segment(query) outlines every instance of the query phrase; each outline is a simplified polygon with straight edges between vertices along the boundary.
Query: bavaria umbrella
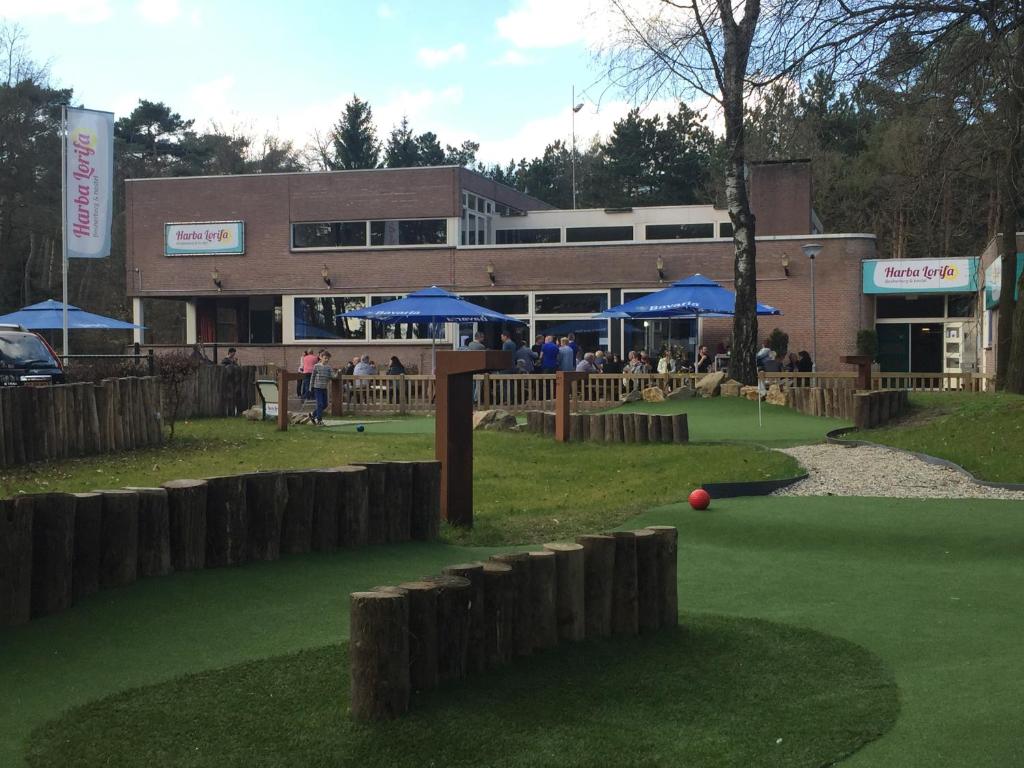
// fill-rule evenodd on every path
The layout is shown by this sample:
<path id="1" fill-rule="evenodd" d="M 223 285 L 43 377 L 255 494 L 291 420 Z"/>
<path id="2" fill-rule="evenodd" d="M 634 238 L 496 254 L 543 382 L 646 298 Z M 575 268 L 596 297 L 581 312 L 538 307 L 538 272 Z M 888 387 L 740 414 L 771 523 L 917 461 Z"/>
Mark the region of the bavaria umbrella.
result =
<path id="1" fill-rule="evenodd" d="M 63 303 L 53 300 L 45 300 L 0 317 L 0 323 L 18 324 L 31 330 L 54 330 L 63 328 Z M 68 329 L 134 330 L 143 327 L 124 321 L 88 312 L 72 305 L 68 305 Z"/>
<path id="2" fill-rule="evenodd" d="M 659 291 L 638 298 L 596 314 L 593 318 L 630 319 L 650 319 L 712 317 L 727 317 L 735 314 L 735 293 L 699 274 L 695 274 Z M 767 305 L 757 304 L 757 315 L 782 315 L 781 310 Z"/>
<path id="3" fill-rule="evenodd" d="M 512 324 L 526 324 L 523 321 L 472 303 L 435 285 L 415 292 L 403 298 L 339 314 L 338 317 L 367 319 L 372 321 L 391 322 L 426 322 L 434 324 L 452 322 L 500 322 Z M 436 339 L 436 331 L 432 326 L 432 360 Z"/>

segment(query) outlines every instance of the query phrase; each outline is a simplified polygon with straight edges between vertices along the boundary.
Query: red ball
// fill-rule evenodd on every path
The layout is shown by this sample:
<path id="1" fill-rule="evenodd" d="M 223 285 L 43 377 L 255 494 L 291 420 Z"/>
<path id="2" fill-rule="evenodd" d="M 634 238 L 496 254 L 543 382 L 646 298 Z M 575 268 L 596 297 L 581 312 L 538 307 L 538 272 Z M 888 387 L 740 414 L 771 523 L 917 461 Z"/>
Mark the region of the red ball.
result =
<path id="1" fill-rule="evenodd" d="M 708 508 L 711 502 L 711 498 L 707 491 L 701 488 L 698 488 L 691 492 L 688 498 L 689 503 L 692 508 L 696 510 L 704 510 Z"/>

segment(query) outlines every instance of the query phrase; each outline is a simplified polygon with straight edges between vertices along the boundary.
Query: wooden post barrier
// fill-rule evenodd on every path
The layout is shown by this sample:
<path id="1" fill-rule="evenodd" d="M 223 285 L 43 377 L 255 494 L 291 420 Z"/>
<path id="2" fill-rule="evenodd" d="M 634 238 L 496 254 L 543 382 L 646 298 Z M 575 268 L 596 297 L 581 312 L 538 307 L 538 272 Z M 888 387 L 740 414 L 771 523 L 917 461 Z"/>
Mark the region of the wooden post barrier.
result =
<path id="1" fill-rule="evenodd" d="M 676 414 L 671 415 L 672 423 L 673 442 L 677 444 L 689 442 L 688 425 L 688 418 L 686 413 Z"/>
<path id="2" fill-rule="evenodd" d="M 607 535 L 584 535 L 576 538 L 584 550 L 585 598 L 584 612 L 587 639 L 598 637 L 606 637 L 611 634 L 615 545 L 614 539 Z"/>
<path id="3" fill-rule="evenodd" d="M 556 581 L 557 593 L 556 600 L 558 638 L 563 641 L 576 642 L 583 640 L 586 635 L 585 612 L 585 574 L 584 551 L 582 545 L 573 543 L 549 543 L 544 545 L 544 549 L 555 554 Z"/>
<path id="4" fill-rule="evenodd" d="M 612 633 L 616 635 L 629 636 L 637 635 L 639 631 L 638 606 L 638 585 L 636 543 L 634 534 L 630 531 L 616 531 L 611 534 L 614 540 L 614 567 L 612 587 Z"/>
<path id="5" fill-rule="evenodd" d="M 589 416 L 577 413 L 569 415 L 569 440 L 572 442 L 582 442 L 586 441 L 587 428 L 589 424 Z"/>
<path id="6" fill-rule="evenodd" d="M 438 605 L 439 590 L 436 582 L 424 580 L 400 583 L 397 587 L 406 593 L 408 604 L 409 661 L 410 684 L 413 691 L 425 691 L 436 688 L 439 679 L 438 622 L 439 618 Z"/>
<path id="7" fill-rule="evenodd" d="M 24 624 L 30 620 L 31 612 L 33 545 L 33 505 L 29 503 L 19 503 L 15 500 L 0 500 L 0 628 Z M 0 401 L 6 399 L 8 392 L 0 388 Z"/>
<path id="8" fill-rule="evenodd" d="M 632 414 L 634 434 L 634 440 L 636 443 L 645 444 L 649 441 L 648 430 L 648 415 L 641 413 Z"/>
<path id="9" fill-rule="evenodd" d="M 414 466 L 412 462 L 393 461 L 386 463 L 388 497 L 386 501 L 389 509 L 389 532 L 388 541 L 396 543 L 408 542 L 411 538 L 412 506 L 413 502 Z"/>
<path id="10" fill-rule="evenodd" d="M 366 468 L 368 502 L 368 544 L 379 544 L 388 543 L 393 529 L 390 517 L 393 513 L 388 496 L 388 471 L 384 462 L 360 462 L 357 466 L 361 466 Z"/>
<path id="11" fill-rule="evenodd" d="M 869 406 L 870 392 L 856 392 L 853 396 L 853 420 L 855 427 L 859 430 L 863 430 L 868 429 L 870 411 Z"/>
<path id="12" fill-rule="evenodd" d="M 509 565 L 492 560 L 484 563 L 482 567 L 485 593 L 484 610 L 484 634 L 486 667 L 491 668 L 499 666 L 509 661 L 513 654 L 513 646 L 509 634 L 509 630 L 516 608 L 513 590 L 512 569 Z"/>
<path id="13" fill-rule="evenodd" d="M 586 381 L 590 374 L 573 372 L 560 371 L 556 373 L 555 384 L 555 441 L 560 442 L 568 442 L 571 438 L 571 395 L 576 381 Z"/>
<path id="14" fill-rule="evenodd" d="M 608 417 L 604 414 L 593 414 L 589 416 L 588 436 L 590 441 L 595 442 L 606 442 L 606 427 L 608 423 Z"/>
<path id="15" fill-rule="evenodd" d="M 651 443 L 656 443 L 661 442 L 661 415 L 649 414 L 647 417 L 647 431 L 648 441 Z"/>
<path id="16" fill-rule="evenodd" d="M 249 561 L 249 510 L 247 496 L 247 475 L 230 475 L 207 479 L 206 530 L 206 541 L 205 568 L 237 565 Z"/>
<path id="17" fill-rule="evenodd" d="M 526 656 L 532 652 L 532 628 L 530 624 L 532 616 L 529 556 L 528 552 L 518 552 L 495 555 L 490 559 L 510 566 L 512 570 L 511 579 L 515 608 L 508 630 L 513 653 L 517 656 Z"/>
<path id="18" fill-rule="evenodd" d="M 364 467 L 352 465 L 335 467 L 338 477 L 337 500 L 339 511 L 339 542 L 341 546 L 348 548 L 364 547 L 368 543 L 369 523 L 368 470 Z"/>
<path id="19" fill-rule="evenodd" d="M 97 592 L 100 586 L 99 581 L 103 500 L 102 494 L 93 492 L 71 494 L 75 499 L 74 547 L 72 577 L 73 602 L 77 603 L 81 599 Z"/>
<path id="20" fill-rule="evenodd" d="M 166 482 L 162 486 L 168 492 L 169 522 L 172 566 L 175 571 L 184 571 L 205 568 L 206 536 L 207 523 L 206 518 L 207 484 L 205 480 L 183 479 Z"/>
<path id="21" fill-rule="evenodd" d="M 294 471 L 286 474 L 287 500 L 282 521 L 280 554 L 305 554 L 311 550 L 316 483 L 316 476 L 314 471 Z"/>
<path id="22" fill-rule="evenodd" d="M 606 415 L 607 422 L 605 429 L 605 441 L 611 443 L 620 443 L 624 442 L 623 431 L 623 420 L 624 414 L 620 413 L 611 413 Z"/>
<path id="23" fill-rule="evenodd" d="M 637 598 L 638 628 L 640 633 L 647 633 L 658 629 L 661 625 L 661 600 L 658 589 L 658 565 L 657 554 L 658 546 L 657 535 L 654 530 L 643 529 L 633 531 L 635 539 L 637 574 Z"/>
<path id="24" fill-rule="evenodd" d="M 658 415 L 659 422 L 660 420 L 659 432 L 662 443 L 673 443 L 673 417 L 669 414 Z"/>
<path id="25" fill-rule="evenodd" d="M 410 536 L 415 541 L 433 541 L 438 537 L 440 525 L 440 488 L 441 470 L 440 463 L 436 461 L 413 461 L 413 485 L 412 494 Z"/>
<path id="26" fill-rule="evenodd" d="M 531 632 L 531 650 L 540 651 L 557 646 L 559 641 L 557 607 L 557 576 L 556 555 L 551 550 L 529 552 L 529 580 L 530 592 L 529 605 L 532 611 L 529 624 Z"/>
<path id="27" fill-rule="evenodd" d="M 393 719 L 408 711 L 411 687 L 409 653 L 409 597 L 399 592 L 355 592 L 350 595 L 350 697 L 352 715 L 356 720 L 371 721 Z"/>
<path id="28" fill-rule="evenodd" d="M 285 474 L 281 472 L 257 472 L 246 477 L 246 503 L 249 520 L 248 550 L 249 558 L 255 561 L 272 561 L 280 558 L 281 527 L 285 508 L 287 501 L 287 484 Z"/>
<path id="29" fill-rule="evenodd" d="M 14 500 L 15 507 L 30 518 L 32 527 L 31 597 L 31 617 L 50 615 L 69 608 L 73 600 L 73 574 L 74 496 L 55 493 L 19 497 Z"/>
<path id="30" fill-rule="evenodd" d="M 313 513 L 311 531 L 311 550 L 318 552 L 333 552 L 338 548 L 340 539 L 339 531 L 338 498 L 341 473 L 336 469 L 321 469 L 314 472 L 315 478 Z"/>
<path id="31" fill-rule="evenodd" d="M 99 587 L 103 589 L 131 584 L 137 579 L 138 570 L 139 512 L 139 495 L 134 490 L 101 490 L 102 500 L 100 565 L 99 570 Z"/>
<path id="32" fill-rule="evenodd" d="M 672 526 L 648 526 L 647 528 L 656 534 L 657 591 L 660 608 L 660 627 L 674 627 L 678 625 L 678 593 L 677 570 L 678 530 Z"/>
<path id="33" fill-rule="evenodd" d="M 622 417 L 622 442 L 625 444 L 632 444 L 636 442 L 636 435 L 634 414 L 628 413 L 617 414 Z"/>
<path id="34" fill-rule="evenodd" d="M 546 437 L 552 437 L 555 435 L 556 427 L 556 414 L 552 412 L 544 412 L 543 417 L 543 435 Z"/>
<path id="35" fill-rule="evenodd" d="M 468 579 L 460 577 L 441 575 L 430 580 L 437 586 L 437 619 L 438 633 L 437 646 L 439 679 L 443 681 L 463 679 L 466 675 L 468 651 L 470 639 L 472 586 Z"/>
<path id="36" fill-rule="evenodd" d="M 486 593 L 484 563 L 467 563 L 447 566 L 441 570 L 444 575 L 465 578 L 470 582 L 471 595 L 469 636 L 466 660 L 467 672 L 481 672 L 487 667 L 486 617 L 485 613 Z"/>
<path id="37" fill-rule="evenodd" d="M 137 578 L 145 578 L 163 576 L 171 573 L 171 566 L 168 493 L 164 488 L 152 487 L 131 487 L 138 495 L 138 553 Z"/>

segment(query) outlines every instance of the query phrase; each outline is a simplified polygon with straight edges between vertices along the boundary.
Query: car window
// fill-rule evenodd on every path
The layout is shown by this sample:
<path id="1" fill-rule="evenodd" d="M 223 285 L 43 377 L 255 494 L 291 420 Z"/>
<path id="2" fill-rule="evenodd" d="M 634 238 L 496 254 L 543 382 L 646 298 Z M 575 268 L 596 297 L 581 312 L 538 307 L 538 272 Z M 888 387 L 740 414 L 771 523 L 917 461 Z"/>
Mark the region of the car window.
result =
<path id="1" fill-rule="evenodd" d="M 50 367 L 56 367 L 56 363 L 49 351 L 39 338 L 31 334 L 0 334 L 0 364 L 9 367 L 24 367 L 30 365 L 36 365 Z"/>

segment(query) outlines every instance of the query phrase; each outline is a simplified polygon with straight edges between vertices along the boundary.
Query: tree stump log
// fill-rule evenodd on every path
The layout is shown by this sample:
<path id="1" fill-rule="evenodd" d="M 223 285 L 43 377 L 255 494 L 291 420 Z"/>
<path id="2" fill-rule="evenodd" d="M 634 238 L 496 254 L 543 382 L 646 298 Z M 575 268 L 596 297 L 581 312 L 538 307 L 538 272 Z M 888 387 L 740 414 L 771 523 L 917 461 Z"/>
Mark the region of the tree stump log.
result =
<path id="1" fill-rule="evenodd" d="M 33 550 L 33 523 L 34 510 L 32 502 L 19 504 L 14 500 L 0 500 L 0 628 L 23 624 L 29 621 L 31 613 Z M 7 393 L 0 390 L 0 400 Z"/>
<path id="2" fill-rule="evenodd" d="M 440 526 L 440 490 L 441 468 L 439 461 L 420 461 L 413 463 L 413 489 L 412 498 L 411 539 L 419 541 L 433 541 L 438 537 Z"/>
<path id="3" fill-rule="evenodd" d="M 103 499 L 102 494 L 94 492 L 72 494 L 75 500 L 74 547 L 72 584 L 73 602 L 77 603 L 80 599 L 96 593 L 99 589 L 100 555 L 102 547 L 102 521 Z"/>
<path id="4" fill-rule="evenodd" d="M 466 578 L 441 575 L 430 580 L 437 586 L 438 666 L 439 681 L 445 681 L 462 679 L 466 676 L 471 620 L 471 602 L 473 594 L 470 581 Z"/>
<path id="5" fill-rule="evenodd" d="M 540 422 L 538 416 L 538 412 L 532 410 L 526 412 L 526 431 L 530 433 L 536 433 Z"/>
<path id="6" fill-rule="evenodd" d="M 509 629 L 509 636 L 514 656 L 528 656 L 532 651 L 532 633 L 531 622 L 532 616 L 529 553 L 525 552 L 497 554 L 490 559 L 509 565 L 512 569 L 511 583 L 514 596 L 515 610 Z"/>
<path id="7" fill-rule="evenodd" d="M 626 444 L 632 444 L 636 442 L 636 435 L 635 422 L 634 418 L 635 414 L 629 413 L 618 414 L 622 420 L 622 442 Z"/>
<path id="8" fill-rule="evenodd" d="M 368 511 L 368 539 L 367 543 L 372 545 L 388 543 L 391 531 L 388 485 L 388 471 L 384 462 L 368 463 L 360 462 L 357 466 L 366 467 L 367 477 Z"/>
<path id="9" fill-rule="evenodd" d="M 623 431 L 623 414 L 619 413 L 606 414 L 605 442 L 614 443 L 620 443 L 624 442 Z"/>
<path id="10" fill-rule="evenodd" d="M 246 504 L 249 521 L 248 544 L 249 558 L 254 561 L 272 561 L 280 558 L 281 529 L 284 512 L 287 502 L 287 482 L 285 474 L 281 472 L 259 472 L 246 477 Z"/>
<path id="11" fill-rule="evenodd" d="M 337 549 L 340 541 L 338 510 L 338 498 L 342 474 L 336 469 L 325 469 L 314 472 L 315 484 L 311 539 L 311 547 L 314 552 L 332 552 Z"/>
<path id="12" fill-rule="evenodd" d="M 615 546 L 612 609 L 612 634 L 624 636 L 636 636 L 639 631 L 637 581 L 638 583 L 636 544 L 634 534 L 629 531 L 617 531 L 612 534 Z"/>
<path id="13" fill-rule="evenodd" d="M 169 518 L 169 504 L 167 491 L 163 488 L 153 487 L 134 487 L 129 489 L 138 493 L 138 543 L 137 578 L 145 578 L 163 576 L 171 572 L 171 556 Z"/>
<path id="14" fill-rule="evenodd" d="M 585 557 L 583 548 L 580 544 L 568 543 L 549 543 L 544 545 L 545 550 L 553 552 L 555 556 L 557 596 L 557 619 L 558 635 L 561 641 L 577 642 L 586 638 L 585 611 Z"/>
<path id="15" fill-rule="evenodd" d="M 339 544 L 344 547 L 354 548 L 366 546 L 369 534 L 368 473 L 365 467 L 345 465 L 335 468 L 338 480 L 337 496 L 339 512 Z"/>
<path id="16" fill-rule="evenodd" d="M 414 691 L 424 691 L 436 688 L 439 680 L 438 623 L 438 587 L 435 582 L 425 580 L 400 583 L 398 587 L 405 591 L 408 601 L 409 663 L 410 684 Z"/>
<path id="17" fill-rule="evenodd" d="M 286 480 L 288 495 L 282 522 L 281 545 L 281 554 L 305 554 L 311 550 L 313 517 L 315 500 L 316 476 L 312 471 L 294 471 L 286 474 Z"/>
<path id="18" fill-rule="evenodd" d="M 531 618 L 530 622 L 532 650 L 539 651 L 557 646 L 559 641 L 558 622 L 558 599 L 556 554 L 550 550 L 529 552 L 529 577 Z"/>
<path id="19" fill-rule="evenodd" d="M 166 482 L 162 486 L 168 493 L 169 522 L 172 566 L 175 571 L 185 571 L 205 568 L 206 536 L 206 517 L 207 485 L 205 480 L 183 479 Z"/>
<path id="20" fill-rule="evenodd" d="M 672 526 L 648 526 L 648 530 L 654 531 L 657 539 L 656 555 L 657 571 L 657 591 L 660 608 L 660 627 L 674 627 L 678 625 L 678 613 L 677 548 L 678 530 Z"/>
<path id="21" fill-rule="evenodd" d="M 587 439 L 586 432 L 589 420 L 589 417 L 583 414 L 575 413 L 570 415 L 570 442 L 583 442 Z"/>
<path id="22" fill-rule="evenodd" d="M 671 415 L 672 423 L 673 443 L 689 443 L 688 424 L 687 414 L 683 413 L 681 414 L 675 414 Z"/>
<path id="23" fill-rule="evenodd" d="M 649 442 L 648 429 L 648 414 L 634 413 L 632 416 L 634 423 L 635 442 L 643 444 Z"/>
<path id="24" fill-rule="evenodd" d="M 673 435 L 673 417 L 669 414 L 658 415 L 659 423 L 659 432 L 661 443 L 672 443 L 674 438 Z"/>
<path id="25" fill-rule="evenodd" d="M 409 636 L 408 626 L 409 612 L 407 595 L 396 592 L 355 592 L 350 595 L 350 701 L 352 718 L 362 721 L 376 721 L 394 719 L 408 711 L 410 695 Z"/>
<path id="26" fill-rule="evenodd" d="M 388 495 L 388 508 L 389 532 L 388 541 L 394 543 L 411 541 L 411 530 L 414 475 L 415 471 L 414 462 L 394 461 L 386 463 Z"/>
<path id="27" fill-rule="evenodd" d="M 99 576 L 99 584 L 101 589 L 123 586 L 133 583 L 137 579 L 139 552 L 138 548 L 139 536 L 139 495 L 134 490 L 102 490 L 103 504 L 101 522 L 101 542 Z"/>
<path id="28" fill-rule="evenodd" d="M 485 588 L 484 563 L 466 563 L 447 566 L 442 569 L 443 575 L 460 577 L 469 580 L 471 585 L 470 624 L 467 654 L 467 673 L 482 672 L 487 666 L 485 620 Z"/>
<path id="29" fill-rule="evenodd" d="M 249 561 L 249 512 L 247 494 L 247 474 L 207 478 L 206 540 L 205 567 L 209 568 L 238 565 Z"/>
<path id="30" fill-rule="evenodd" d="M 74 510 L 74 497 L 68 494 L 53 493 L 19 497 L 14 500 L 15 508 L 29 508 L 32 524 L 31 616 L 36 617 L 50 615 L 70 608 L 73 600 Z"/>
<path id="31" fill-rule="evenodd" d="M 513 646 L 508 633 L 516 610 L 513 587 L 511 566 L 495 561 L 488 561 L 483 564 L 483 573 L 485 598 L 484 603 L 484 634 L 486 667 L 493 668 L 508 662 L 513 656 Z"/>
<path id="32" fill-rule="evenodd" d="M 662 441 L 661 430 L 662 417 L 657 414 L 649 414 L 647 418 L 647 429 L 648 441 L 651 443 L 657 443 Z"/>
<path id="33" fill-rule="evenodd" d="M 605 428 L 607 421 L 607 417 L 603 414 L 593 414 L 589 416 L 588 439 L 592 442 L 605 442 Z"/>
<path id="34" fill-rule="evenodd" d="M 661 600 L 659 592 L 657 551 L 658 547 L 657 536 L 654 530 L 643 529 L 633 531 L 635 538 L 637 573 L 638 623 L 640 634 L 656 630 L 661 626 Z"/>
<path id="35" fill-rule="evenodd" d="M 615 541 L 613 537 L 605 535 L 586 535 L 577 537 L 577 541 L 584 549 L 584 613 L 587 638 L 606 637 L 611 634 Z"/>
<path id="36" fill-rule="evenodd" d="M 552 412 L 544 412 L 543 417 L 543 433 L 545 437 L 554 437 L 556 430 L 556 414 Z"/>

